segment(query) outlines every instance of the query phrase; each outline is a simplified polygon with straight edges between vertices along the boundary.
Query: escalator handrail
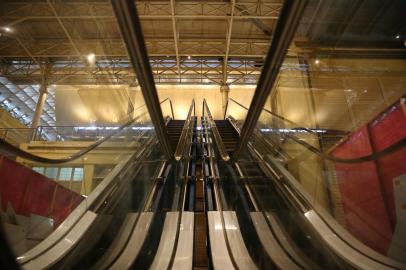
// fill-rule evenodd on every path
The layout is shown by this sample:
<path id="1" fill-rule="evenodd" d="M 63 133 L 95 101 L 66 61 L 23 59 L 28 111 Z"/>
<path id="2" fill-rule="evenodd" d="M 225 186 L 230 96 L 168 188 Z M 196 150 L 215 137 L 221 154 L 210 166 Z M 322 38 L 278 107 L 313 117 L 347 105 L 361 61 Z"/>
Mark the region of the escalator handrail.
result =
<path id="1" fill-rule="evenodd" d="M 166 129 L 161 107 L 159 105 L 159 99 L 149 58 L 146 46 L 140 19 L 138 13 L 135 2 L 126 0 L 113 0 L 115 1 L 110 1 L 113 9 L 120 32 L 127 49 L 128 55 L 142 92 L 146 106 L 149 112 L 150 118 L 155 128 L 155 133 L 159 140 L 164 154 L 167 158 L 172 160 L 174 155 L 174 151 L 171 147 L 170 141 Z"/>
<path id="2" fill-rule="evenodd" d="M 128 127 L 134 123 L 147 113 L 147 111 L 128 121 L 117 129 L 113 131 L 113 132 L 102 138 L 101 138 L 86 148 L 71 155 L 67 157 L 58 159 L 47 158 L 36 155 L 24 150 L 23 150 L 1 138 L 0 139 L 0 149 L 5 151 L 13 155 L 32 161 L 41 163 L 52 164 L 60 164 L 72 161 L 83 156 L 84 155 L 93 150 L 106 141 L 115 135 L 121 132 L 124 128 Z M 169 98 L 167 98 L 160 102 L 160 105 L 168 100 L 171 102 Z M 140 108 L 145 106 L 145 104 L 137 108 L 136 111 Z"/>
<path id="3" fill-rule="evenodd" d="M 257 157 L 265 163 L 267 168 L 272 172 L 272 175 L 276 177 L 279 181 L 274 181 L 277 185 L 285 187 L 287 190 L 287 194 L 293 195 L 293 204 L 306 216 L 312 209 L 333 233 L 342 241 L 346 243 L 350 247 L 365 256 L 371 260 L 387 266 L 393 267 L 396 269 L 406 269 L 403 264 L 387 257 L 383 257 L 378 253 L 370 248 L 348 233 L 344 233 L 339 229 L 340 225 L 331 216 L 318 202 L 314 200 L 293 176 L 286 169 L 283 165 L 269 155 L 264 156 L 257 151 L 252 143 L 249 143 L 249 148 L 251 148 Z M 236 131 L 240 132 L 238 127 Z M 256 132 L 255 134 L 260 134 L 260 132 Z"/>
<path id="4" fill-rule="evenodd" d="M 308 1 L 304 0 L 303 1 L 285 0 L 283 4 L 275 29 L 273 32 L 273 37 L 264 61 L 262 69 L 257 82 L 256 88 L 251 101 L 249 110 L 241 130 L 241 134 L 236 144 L 236 146 L 232 156 L 233 162 L 239 159 L 244 149 L 246 148 L 259 119 L 263 108 L 270 94 L 273 89 L 278 77 L 280 69 L 287 53 L 289 47 L 296 33 L 306 9 Z"/>
<path id="5" fill-rule="evenodd" d="M 96 186 L 94 190 L 88 195 L 86 199 L 82 201 L 58 227 L 43 241 L 36 246 L 17 258 L 18 263 L 22 266 L 39 257 L 63 240 L 66 235 L 71 231 L 74 226 L 76 226 L 88 210 L 93 209 L 92 211 L 101 207 L 105 206 L 105 202 L 111 192 L 114 191 L 117 186 L 117 181 L 123 178 L 120 176 L 125 173 L 126 167 L 139 163 L 141 159 L 152 145 L 157 142 L 156 136 L 152 136 L 146 143 L 142 145 L 138 151 L 134 152 L 132 156 L 120 161 L 108 174 L 101 183 Z"/>
<path id="6" fill-rule="evenodd" d="M 213 187 L 215 204 L 220 215 L 221 227 L 228 254 L 229 254 L 231 262 L 235 269 L 239 269 L 238 265 L 236 261 L 232 252 L 231 248 L 226 229 L 223 211 L 223 208 L 221 204 L 221 200 L 219 192 L 219 183 L 220 175 L 218 172 L 218 168 L 215 166 L 214 161 L 214 157 L 215 159 L 214 153 L 212 153 L 213 148 L 212 147 L 208 147 L 209 165 L 210 163 L 211 171 L 211 175 L 213 183 Z M 207 131 L 207 126 L 205 127 L 206 131 L 205 133 L 206 139 L 208 142 L 209 140 L 208 134 Z M 204 116 L 204 111 L 203 113 L 202 115 Z M 203 105 L 203 110 L 204 110 L 204 106 Z M 204 102 L 205 104 L 205 99 Z"/>
<path id="7" fill-rule="evenodd" d="M 379 253 L 368 246 L 355 237 L 339 224 L 331 214 L 326 211 L 327 210 L 316 201 L 310 195 L 289 171 L 275 159 L 269 155 L 267 155 L 261 158 L 274 170 L 277 170 L 279 175 L 283 177 L 285 185 L 293 196 L 305 203 L 304 207 L 301 211 L 306 216 L 308 212 L 314 211 L 320 219 L 337 237 L 347 245 L 372 261 L 376 262 L 385 266 L 388 266 L 395 269 L 406 269 L 406 265 L 402 262 L 398 261 Z M 319 232 L 317 227 L 314 228 Z M 341 250 L 341 247 L 337 248 Z"/>
<path id="8" fill-rule="evenodd" d="M 302 130 L 310 133 L 316 136 L 318 136 L 318 134 L 312 130 L 308 128 L 304 127 L 300 127 L 301 126 L 300 125 L 294 122 L 279 115 L 265 108 L 263 108 L 263 111 L 267 112 L 267 113 L 280 119 L 290 124 L 292 124 L 298 126 L 300 126 L 294 129 L 298 130 Z M 231 101 L 236 104 L 248 111 L 249 110 L 248 108 L 232 98 L 229 98 L 229 101 Z"/>
<path id="9" fill-rule="evenodd" d="M 136 121 L 140 117 L 136 117 L 118 128 L 118 129 L 106 136 L 98 140 L 85 149 L 82 150 L 70 156 L 64 158 L 58 159 L 47 158 L 36 155 L 21 149 L 0 138 L 0 149 L 4 150 L 7 152 L 25 159 L 41 163 L 52 164 L 59 164 L 69 162 L 74 160 L 82 156 L 98 147 L 98 146 L 123 130 L 124 128 L 129 126 Z"/>
<path id="10" fill-rule="evenodd" d="M 195 101 L 193 98 L 191 105 L 190 105 L 187 117 L 183 126 L 181 135 L 179 139 L 178 144 L 176 148 L 175 155 L 175 160 L 178 161 L 182 158 L 184 152 L 184 148 L 186 143 L 188 132 L 190 128 L 190 123 L 192 119 L 192 111 L 194 112 L 195 105 Z M 193 115 L 194 116 L 195 116 L 195 112 Z"/>
<path id="11" fill-rule="evenodd" d="M 320 150 L 304 141 L 300 140 L 297 136 L 290 134 L 286 134 L 286 136 L 315 154 L 324 159 L 335 162 L 340 163 L 346 163 L 348 164 L 366 162 L 376 160 L 391 154 L 400 150 L 406 146 L 406 138 L 404 138 L 395 143 L 394 143 L 380 151 L 376 152 L 372 154 L 351 158 L 342 158 L 327 154 L 321 151 Z M 298 125 L 297 124 L 264 108 L 264 111 L 292 124 Z M 297 130 L 303 130 L 311 133 L 317 135 L 314 131 L 304 127 L 298 127 Z M 230 97 L 229 100 L 233 102 L 243 108 L 247 110 L 249 109 L 247 108 Z M 263 137 L 264 136 L 261 132 L 257 132 Z"/>
<path id="12" fill-rule="evenodd" d="M 221 158 L 225 161 L 229 161 L 230 159 L 218 130 L 207 103 L 206 99 L 203 99 L 203 105 L 202 107 L 203 111 L 202 115 L 204 116 L 204 114 L 205 110 L 208 116 L 209 120 L 209 121 L 213 135 L 217 145 Z"/>

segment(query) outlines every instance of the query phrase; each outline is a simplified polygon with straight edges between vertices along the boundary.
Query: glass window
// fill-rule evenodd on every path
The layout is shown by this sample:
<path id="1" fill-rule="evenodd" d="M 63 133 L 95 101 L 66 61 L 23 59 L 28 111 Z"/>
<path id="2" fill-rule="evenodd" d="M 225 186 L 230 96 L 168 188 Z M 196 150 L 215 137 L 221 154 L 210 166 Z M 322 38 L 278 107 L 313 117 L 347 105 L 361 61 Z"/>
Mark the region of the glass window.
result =
<path id="1" fill-rule="evenodd" d="M 73 179 L 73 181 L 82 181 L 83 179 L 83 168 L 74 168 Z"/>
<path id="2" fill-rule="evenodd" d="M 43 174 L 44 172 L 44 167 L 33 167 L 32 169 L 36 172 Z"/>
<path id="3" fill-rule="evenodd" d="M 71 180 L 72 172 L 72 168 L 60 168 L 59 177 L 58 179 L 64 181 L 69 181 Z"/>
<path id="4" fill-rule="evenodd" d="M 48 167 L 47 169 L 46 167 L 45 174 L 48 178 L 55 179 L 56 179 L 58 172 L 58 168 L 56 167 Z"/>

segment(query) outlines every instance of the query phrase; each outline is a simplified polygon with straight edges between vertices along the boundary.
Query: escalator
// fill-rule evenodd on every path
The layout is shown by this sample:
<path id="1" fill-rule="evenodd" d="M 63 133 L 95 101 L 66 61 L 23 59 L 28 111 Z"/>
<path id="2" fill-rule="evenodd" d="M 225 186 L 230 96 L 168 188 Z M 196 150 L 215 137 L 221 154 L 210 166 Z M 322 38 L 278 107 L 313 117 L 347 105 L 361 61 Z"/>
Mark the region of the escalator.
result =
<path id="1" fill-rule="evenodd" d="M 185 121 L 186 120 L 176 120 L 172 119 L 168 122 L 167 127 L 167 132 L 172 149 L 176 149 L 177 146 L 180 138 Z"/>
<path id="2" fill-rule="evenodd" d="M 24 257 L 21 265 L 27 269 L 125 269 L 129 268 L 144 269 L 209 269 L 360 269 L 358 265 L 347 259 L 346 254 L 334 249 L 335 244 L 327 241 L 320 231 L 306 214 L 315 212 L 305 196 L 299 194 L 289 183 L 291 177 L 277 159 L 260 154 L 273 152 L 260 143 L 260 149 L 252 142 L 237 162 L 229 162 L 221 152 L 226 149 L 227 154 L 231 155 L 239 137 L 238 123 L 231 119 L 216 121 L 212 119 L 208 103 L 204 105 L 206 111 L 201 120 L 201 127 L 197 129 L 197 118 L 191 114 L 195 105 L 193 101 L 186 120 L 168 120 L 167 133 L 174 149 L 182 148 L 182 158 L 176 162 L 171 162 L 163 158 L 159 144 L 153 133 L 147 140 L 143 138 L 143 144 L 139 151 L 116 171 L 116 180 L 105 186 L 105 190 L 93 199 L 87 201 L 88 205 L 81 217 L 74 221 L 68 230 L 64 235 L 71 243 L 57 240 L 39 255 Z M 383 269 L 403 269 L 389 261 Z M 363 262 L 376 268 L 377 262 Z M 62 251 L 54 258 L 50 257 L 58 250 Z M 219 132 L 219 137 L 214 136 L 214 132 Z M 358 250 L 351 248 L 354 253 Z"/>
<path id="3" fill-rule="evenodd" d="M 128 136 L 121 147 L 132 149 L 131 153 L 117 163 L 109 174 L 49 237 L 28 253 L 16 259 L 23 269 L 406 269 L 404 265 L 372 250 L 345 231 L 318 203 L 301 184 L 289 170 L 296 158 L 284 153 L 284 144 L 290 139 L 294 140 L 290 146 L 305 145 L 313 151 L 318 152 L 316 148 L 293 136 L 284 136 L 272 129 L 275 125 L 264 126 L 264 130 L 271 131 L 266 139 L 256 125 L 275 78 L 305 5 L 302 1 L 287 1 L 274 35 L 276 42 L 271 44 L 270 53 L 264 61 L 264 68 L 250 110 L 245 119 L 246 129 L 233 116 L 218 120 L 213 118 L 206 100 L 203 100 L 201 124 L 198 129 L 194 100 L 185 120 L 174 120 L 172 109 L 172 119 L 165 122 L 166 115 L 162 113 L 150 66 L 134 1 L 112 1 L 117 19 L 146 102 L 154 129 L 144 129 L 136 138 Z M 4 150 L 12 152 L 18 156 L 44 163 L 63 163 L 83 156 L 90 149 L 62 160 L 44 159 L 3 143 Z M 116 131 L 118 135 L 123 130 L 130 131 L 137 128 L 132 121 Z M 106 137 L 90 147 L 96 148 L 110 138 Z M 304 165 L 300 170 L 310 170 Z M 316 181 L 310 177 L 306 181 Z M 237 157 L 231 161 L 230 156 Z"/>
<path id="4" fill-rule="evenodd" d="M 293 176 L 283 166 L 287 162 L 285 153 L 281 153 L 282 149 L 271 149 L 278 144 L 266 141 L 260 131 L 256 130 L 247 148 L 236 162 L 230 163 L 222 159 L 221 149 L 227 149 L 228 155 L 233 151 L 239 137 L 239 123 L 231 117 L 225 120 L 212 120 L 208 112 L 208 118 L 216 147 L 215 152 L 217 156 L 216 165 L 219 176 L 219 191 L 225 220 L 234 218 L 229 214 L 234 215 L 238 221 L 236 227 L 240 232 L 248 252 L 258 268 L 265 269 L 405 269 L 404 265 L 372 251 L 344 233 L 338 227 L 316 203 L 310 201 L 309 195 L 299 187 Z M 221 145 L 222 141 L 215 138 L 216 129 L 227 144 Z M 356 261 L 351 259 L 352 253 L 357 253 L 359 257 Z M 344 159 L 339 162 L 349 162 Z M 226 234 L 233 235 L 227 230 Z M 306 143 L 300 140 L 301 145 Z M 312 151 L 316 151 L 308 145 Z M 361 162 L 356 160 L 350 162 Z M 330 237 L 334 238 L 333 242 Z"/>
<path id="5" fill-rule="evenodd" d="M 234 128 L 228 120 L 214 120 L 215 123 L 220 135 L 226 150 L 229 155 L 231 155 L 234 151 L 235 150 L 239 135 L 238 134 Z"/>
<path id="6" fill-rule="evenodd" d="M 132 144 L 138 146 L 130 157 L 125 156 L 96 188 L 67 218 L 53 233 L 36 247 L 18 258 L 18 263 L 25 269 L 120 269 L 134 267 L 143 269 L 169 267 L 164 265 L 174 265 L 185 264 L 185 257 L 192 265 L 193 236 L 193 213 L 185 211 L 186 188 L 190 164 L 189 157 L 191 142 L 184 142 L 191 139 L 196 126 L 193 116 L 188 115 L 188 126 L 184 127 L 185 121 L 169 120 L 167 128 L 174 149 L 178 148 L 181 154 L 181 160 L 175 163 L 169 161 L 162 154 L 160 145 L 152 129 L 137 128 L 139 124 L 136 119 L 141 119 L 145 112 L 116 130 L 89 146 L 91 147 L 70 157 L 59 160 L 40 157 L 19 149 L 2 140 L 2 144 L 8 153 L 46 163 L 61 163 L 75 159 L 93 151 L 110 140 L 115 140 L 124 134 L 134 139 L 133 130 L 139 133 L 137 141 L 120 143 L 115 145 L 127 144 L 129 150 Z M 178 229 L 181 225 L 185 227 L 180 233 Z M 179 143 L 181 136 L 184 141 Z"/>

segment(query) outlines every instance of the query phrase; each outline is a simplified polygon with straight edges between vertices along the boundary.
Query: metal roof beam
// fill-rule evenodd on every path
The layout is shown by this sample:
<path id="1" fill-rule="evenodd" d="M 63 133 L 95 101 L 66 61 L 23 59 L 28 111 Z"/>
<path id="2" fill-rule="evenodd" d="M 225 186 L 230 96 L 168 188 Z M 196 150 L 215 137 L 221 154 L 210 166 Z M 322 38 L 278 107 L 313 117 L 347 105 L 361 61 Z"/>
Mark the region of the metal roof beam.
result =
<path id="1" fill-rule="evenodd" d="M 175 10 L 175 0 L 170 0 L 171 8 L 171 15 L 173 34 L 174 44 L 176 60 L 177 65 L 177 69 L 179 77 L 180 79 L 181 75 L 180 60 L 179 54 L 178 41 L 178 33 L 176 25 Z"/>
<path id="2" fill-rule="evenodd" d="M 234 15 L 235 5 L 235 1 L 237 0 L 231 0 L 231 13 L 229 21 L 229 25 L 227 33 L 226 42 L 226 52 L 224 57 L 223 66 L 224 64 L 223 75 L 223 84 L 226 84 L 227 82 L 227 71 L 228 59 L 229 55 L 230 47 L 232 32 Z"/>

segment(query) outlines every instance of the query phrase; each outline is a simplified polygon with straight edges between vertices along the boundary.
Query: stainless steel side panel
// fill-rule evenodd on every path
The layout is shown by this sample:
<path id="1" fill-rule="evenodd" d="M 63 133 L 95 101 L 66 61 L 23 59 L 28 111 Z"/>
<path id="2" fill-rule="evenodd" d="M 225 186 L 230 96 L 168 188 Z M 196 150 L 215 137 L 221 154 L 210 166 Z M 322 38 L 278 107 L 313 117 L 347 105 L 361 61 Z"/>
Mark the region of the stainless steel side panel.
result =
<path id="1" fill-rule="evenodd" d="M 185 270 L 192 269 L 193 261 L 193 251 L 194 229 L 194 212 L 183 212 L 181 224 L 177 249 L 172 269 L 181 270 Z"/>
<path id="2" fill-rule="evenodd" d="M 193 257 L 193 242 L 194 220 L 194 216 L 193 212 L 183 212 L 182 215 L 181 225 L 177 247 L 174 246 L 178 227 L 179 212 L 168 212 L 166 216 L 165 222 L 158 249 L 150 269 L 167 269 L 171 260 L 173 249 L 176 248 L 175 258 L 173 264 L 173 269 L 192 269 Z"/>
<path id="3" fill-rule="evenodd" d="M 373 250 L 354 237 L 331 216 L 322 206 L 312 199 L 312 198 L 303 188 L 299 182 L 275 159 L 269 155 L 268 156 L 269 160 L 283 173 L 287 180 L 307 201 L 312 202 L 313 209 L 305 214 L 306 218 L 312 223 L 315 229 L 325 240 L 330 239 L 325 242 L 335 250 L 342 250 L 341 246 L 345 246 L 345 250 L 351 253 L 357 253 L 357 255 L 344 258 L 346 261 L 356 259 L 356 261 L 349 261 L 350 264 L 362 269 L 360 265 L 368 265 L 367 269 L 406 269 L 406 265 L 398 261 L 396 261 Z M 339 252 L 336 254 L 343 256 L 343 252 Z M 369 268 L 370 264 L 376 268 Z M 338 246 L 331 246 L 337 243 L 339 243 Z M 319 223 L 324 225 L 317 226 L 318 222 Z M 371 263 L 366 263 L 368 261 Z"/>
<path id="4" fill-rule="evenodd" d="M 130 237 L 137 220 L 139 213 L 128 213 L 116 237 L 105 254 L 103 254 L 102 258 L 98 260 L 98 261 L 91 269 L 103 269 L 107 267 L 114 262 L 114 261 L 120 254 L 124 249 Z"/>
<path id="5" fill-rule="evenodd" d="M 126 247 L 119 258 L 115 262 L 110 269 L 116 269 L 121 270 L 130 268 L 136 259 L 139 252 L 144 242 L 150 226 L 153 215 L 153 213 L 149 212 L 141 213 L 138 221 L 131 235 L 128 243 Z"/>
<path id="6" fill-rule="evenodd" d="M 115 179 L 116 175 L 117 176 L 131 157 L 128 157 L 117 165 L 115 167 L 111 173 L 93 190 L 89 196 L 78 205 L 75 209 L 64 221 L 57 229 L 50 234 L 47 238 L 32 249 L 27 252 L 21 256 L 17 258 L 17 262 L 21 265 L 28 263 L 31 259 L 35 258 L 43 253 L 53 245 L 57 244 L 57 242 L 62 240 L 73 226 L 85 215 L 90 205 L 97 200 L 97 198 L 106 192 Z"/>
<path id="7" fill-rule="evenodd" d="M 31 269 L 35 270 L 40 269 L 46 269 L 50 267 L 58 261 L 70 251 L 79 241 L 82 237 L 88 230 L 96 218 L 97 214 L 88 210 L 80 220 L 69 232 L 65 237 L 50 249 L 46 251 L 40 256 L 32 260 L 23 266 L 23 269 Z"/>
<path id="8" fill-rule="evenodd" d="M 314 227 L 320 235 L 333 250 L 354 267 L 358 269 L 366 269 L 370 270 L 374 269 L 378 270 L 394 269 L 394 268 L 386 266 L 373 260 L 372 260 L 360 253 L 355 251 L 353 248 L 343 241 L 334 233 L 332 231 L 313 209 L 309 211 L 307 213 L 306 211 L 305 216 Z"/>
<path id="9" fill-rule="evenodd" d="M 167 212 L 165 220 L 163 230 L 161 235 L 160 242 L 159 246 L 150 269 L 167 269 L 171 258 L 175 242 L 178 219 L 179 213 L 177 212 Z"/>
<path id="10" fill-rule="evenodd" d="M 221 219 L 220 212 L 216 211 L 209 211 L 208 214 L 209 232 L 211 251 L 214 269 L 234 269 L 234 267 L 227 249 L 226 239 L 223 233 L 223 229 Z M 249 254 L 242 237 L 235 212 L 231 211 L 223 211 L 224 220 L 226 232 L 233 258 L 240 269 L 257 269 Z"/>
<path id="11" fill-rule="evenodd" d="M 256 231 L 261 242 L 267 253 L 275 264 L 281 269 L 303 269 L 293 261 L 292 261 L 278 242 L 271 231 L 262 213 L 260 212 L 252 212 L 250 215 L 255 227 Z M 276 234 L 277 234 L 281 237 L 278 237 L 279 241 L 283 241 L 287 242 L 285 237 L 278 226 L 280 224 L 272 224 L 273 228 Z M 288 252 L 293 256 L 304 266 L 304 263 L 300 259 L 299 255 L 292 249 L 289 249 Z M 303 267 L 307 269 L 307 267 Z"/>

